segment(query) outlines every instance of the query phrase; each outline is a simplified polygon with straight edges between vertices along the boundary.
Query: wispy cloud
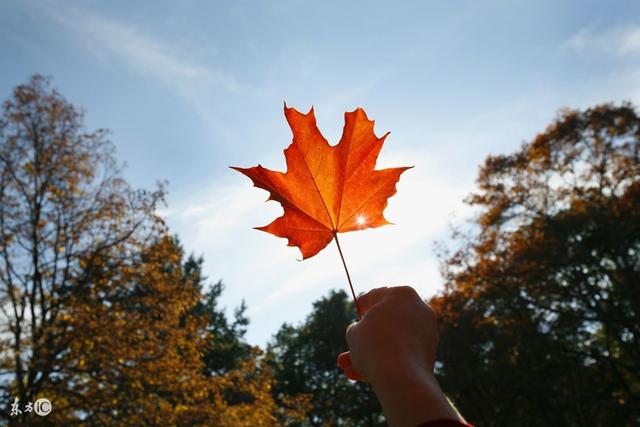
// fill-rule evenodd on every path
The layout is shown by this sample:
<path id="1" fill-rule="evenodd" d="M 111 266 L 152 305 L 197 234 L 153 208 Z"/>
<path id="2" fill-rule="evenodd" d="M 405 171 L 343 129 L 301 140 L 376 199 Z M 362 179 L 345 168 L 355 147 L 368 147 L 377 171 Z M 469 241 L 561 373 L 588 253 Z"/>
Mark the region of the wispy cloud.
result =
<path id="1" fill-rule="evenodd" d="M 627 25 L 604 29 L 600 29 L 594 26 L 589 26 L 582 29 L 563 43 L 563 47 L 571 50 L 603 53 L 621 56 L 624 55 L 633 55 L 640 54 L 640 25 Z"/>
<path id="2" fill-rule="evenodd" d="M 42 10 L 49 18 L 73 33 L 81 40 L 89 51 L 98 58 L 102 59 L 115 57 L 125 63 L 138 73 L 157 80 L 166 87 L 174 91 L 193 107 L 197 112 L 209 119 L 211 114 L 207 101 L 212 93 L 223 91 L 229 93 L 239 90 L 241 86 L 231 74 L 221 68 L 214 68 L 199 63 L 184 53 L 186 50 L 170 44 L 162 42 L 144 34 L 134 27 L 95 15 L 85 11 L 55 2 L 46 2 L 37 10 Z"/>
<path id="3" fill-rule="evenodd" d="M 623 63 L 623 67 L 617 66 L 614 72 L 609 75 L 608 80 L 584 95 L 593 97 L 601 92 L 606 93 L 608 98 L 616 98 L 630 100 L 636 103 L 640 103 L 640 24 L 634 25 L 620 25 L 604 29 L 593 25 L 585 27 L 563 43 L 562 48 L 583 54 L 596 55 L 610 63 L 612 58 Z"/>

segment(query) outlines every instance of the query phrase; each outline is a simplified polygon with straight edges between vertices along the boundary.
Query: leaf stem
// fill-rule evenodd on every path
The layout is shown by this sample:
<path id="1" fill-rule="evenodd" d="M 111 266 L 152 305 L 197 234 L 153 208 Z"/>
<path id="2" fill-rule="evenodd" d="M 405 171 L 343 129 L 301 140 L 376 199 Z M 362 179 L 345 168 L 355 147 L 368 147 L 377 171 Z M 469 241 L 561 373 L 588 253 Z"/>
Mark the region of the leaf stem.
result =
<path id="1" fill-rule="evenodd" d="M 361 311 L 359 307 L 352 283 L 348 269 L 342 252 L 338 237 L 337 232 L 334 232 L 334 238 L 343 264 L 346 274 L 354 302 L 356 308 L 358 320 L 361 320 Z"/>

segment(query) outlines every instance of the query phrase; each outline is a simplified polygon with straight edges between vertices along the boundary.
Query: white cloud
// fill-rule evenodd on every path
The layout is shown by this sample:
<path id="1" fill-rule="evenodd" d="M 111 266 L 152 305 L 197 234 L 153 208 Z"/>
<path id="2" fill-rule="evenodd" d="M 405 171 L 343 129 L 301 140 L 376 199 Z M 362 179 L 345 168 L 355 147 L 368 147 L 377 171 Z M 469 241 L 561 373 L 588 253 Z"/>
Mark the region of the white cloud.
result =
<path id="1" fill-rule="evenodd" d="M 583 28 L 570 38 L 564 42 L 563 47 L 572 50 L 594 52 L 616 55 L 620 56 L 640 54 L 640 25 L 628 25 L 600 30 L 593 26 Z"/>
<path id="2" fill-rule="evenodd" d="M 589 26 L 582 29 L 563 43 L 562 47 L 575 52 L 592 55 L 597 55 L 610 62 L 612 57 L 625 64 L 617 64 L 611 73 L 598 85 L 593 84 L 589 90 L 583 92 L 579 97 L 598 102 L 616 100 L 629 100 L 637 104 L 640 100 L 640 47 L 640 24 L 636 25 L 622 25 L 605 29 L 601 29 L 596 26 Z"/>
<path id="3" fill-rule="evenodd" d="M 122 60 L 137 72 L 145 76 L 150 76 L 178 94 L 206 119 L 211 120 L 213 115 L 209 104 L 212 94 L 219 91 L 232 92 L 238 91 L 241 87 L 231 74 L 220 68 L 213 68 L 198 63 L 183 53 L 186 49 L 180 49 L 176 46 L 161 42 L 143 34 L 135 28 L 67 6 L 57 2 L 44 3 L 42 9 L 47 16 L 76 35 L 95 56 L 101 59 L 111 56 Z"/>
<path id="4" fill-rule="evenodd" d="M 624 35 L 621 41 L 620 52 L 623 53 L 640 53 L 640 27 L 636 27 L 628 30 Z"/>

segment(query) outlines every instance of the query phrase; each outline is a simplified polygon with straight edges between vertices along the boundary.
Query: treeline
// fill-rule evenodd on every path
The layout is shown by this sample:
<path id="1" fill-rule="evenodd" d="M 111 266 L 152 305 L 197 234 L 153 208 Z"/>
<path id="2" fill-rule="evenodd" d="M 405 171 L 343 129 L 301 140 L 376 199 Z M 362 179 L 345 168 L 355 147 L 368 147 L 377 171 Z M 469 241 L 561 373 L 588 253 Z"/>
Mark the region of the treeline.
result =
<path id="1" fill-rule="evenodd" d="M 155 211 L 166 191 L 161 185 L 152 191 L 133 190 L 123 179 L 107 132 L 85 130 L 82 113 L 39 76 L 18 87 L 4 104 L 0 125 L 0 331 L 0 416 L 10 425 L 227 425 L 374 426 L 386 423 L 369 385 L 347 381 L 336 364 L 336 355 L 345 350 L 344 331 L 355 318 L 352 304 L 345 292 L 333 292 L 316 302 L 304 323 L 283 325 L 264 350 L 247 344 L 244 336 L 249 323 L 243 303 L 230 318 L 219 304 L 223 283 L 209 283 L 202 273 L 203 258 L 189 256 Z M 511 155 L 489 157 L 480 170 L 477 192 L 468 198 L 478 214 L 468 232 L 454 236 L 458 247 L 442 259 L 447 287 L 431 301 L 439 314 L 441 337 L 436 371 L 444 389 L 469 420 L 479 426 L 563 426 L 638 425 L 640 416 L 640 120 L 631 104 L 599 106 L 585 111 L 564 111 L 545 132 Z M 26 411 L 26 404 L 42 397 L 50 398 L 54 410 L 44 418 Z"/>

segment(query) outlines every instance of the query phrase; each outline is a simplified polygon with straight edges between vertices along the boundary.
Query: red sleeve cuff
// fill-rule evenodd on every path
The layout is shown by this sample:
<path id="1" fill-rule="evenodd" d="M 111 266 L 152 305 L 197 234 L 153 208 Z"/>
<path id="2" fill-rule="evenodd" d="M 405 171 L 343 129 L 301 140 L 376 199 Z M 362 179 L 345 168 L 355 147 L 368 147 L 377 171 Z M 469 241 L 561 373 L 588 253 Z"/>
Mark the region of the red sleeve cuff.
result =
<path id="1" fill-rule="evenodd" d="M 434 420 L 423 423 L 415 427 L 473 427 L 472 425 L 465 422 L 453 420 L 438 419 L 440 420 Z"/>

